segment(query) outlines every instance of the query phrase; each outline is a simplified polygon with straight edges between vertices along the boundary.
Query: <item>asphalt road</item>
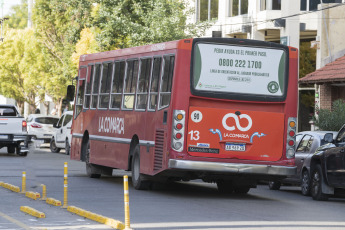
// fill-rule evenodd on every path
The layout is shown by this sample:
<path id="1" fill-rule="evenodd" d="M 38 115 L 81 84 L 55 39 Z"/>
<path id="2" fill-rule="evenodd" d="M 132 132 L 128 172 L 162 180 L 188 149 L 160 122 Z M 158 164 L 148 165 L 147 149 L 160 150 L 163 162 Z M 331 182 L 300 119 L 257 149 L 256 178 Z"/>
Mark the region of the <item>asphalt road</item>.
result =
<path id="1" fill-rule="evenodd" d="M 280 191 L 270 191 L 266 185 L 259 185 L 257 189 L 252 189 L 247 195 L 227 195 L 219 194 L 215 184 L 208 184 L 200 181 L 163 184 L 156 185 L 154 189 L 149 191 L 138 191 L 129 186 L 131 229 L 166 229 L 170 230 L 185 229 L 285 229 L 345 229 L 345 198 L 332 198 L 326 202 L 319 202 L 301 195 L 298 187 L 283 186 Z M 21 187 L 23 170 L 27 175 L 26 186 L 27 190 L 42 193 L 41 183 L 46 185 L 48 197 L 64 202 L 63 183 L 63 174 L 64 162 L 68 162 L 68 204 L 111 218 L 124 222 L 124 208 L 123 175 L 131 173 L 115 170 L 112 177 L 103 177 L 99 179 L 86 178 L 84 163 L 70 160 L 63 152 L 52 154 L 47 146 L 39 149 L 32 149 L 27 157 L 19 157 L 15 155 L 7 155 L 6 148 L 0 149 L 0 181 Z M 29 199 L 22 194 L 16 193 L 0 187 L 0 229 L 111 229 L 111 227 L 81 217 L 73 214 L 60 207 L 51 206 L 42 201 Z M 45 213 L 46 218 L 39 219 L 26 214 L 20 211 L 20 206 L 28 206 Z"/>

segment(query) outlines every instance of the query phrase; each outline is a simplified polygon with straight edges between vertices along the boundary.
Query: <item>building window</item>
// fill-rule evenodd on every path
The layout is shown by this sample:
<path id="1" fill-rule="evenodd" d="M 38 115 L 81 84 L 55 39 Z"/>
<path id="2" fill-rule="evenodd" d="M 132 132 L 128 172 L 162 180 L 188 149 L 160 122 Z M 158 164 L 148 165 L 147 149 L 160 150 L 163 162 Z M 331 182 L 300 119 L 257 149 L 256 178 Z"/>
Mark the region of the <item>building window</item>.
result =
<path id="1" fill-rule="evenodd" d="M 281 0 L 261 0 L 260 5 L 260 9 L 261 11 L 270 10 L 281 10 Z"/>
<path id="2" fill-rule="evenodd" d="M 246 14 L 248 14 L 248 0 L 229 0 L 229 10 L 230 8 L 229 16 L 236 16 Z"/>
<path id="3" fill-rule="evenodd" d="M 314 11 L 318 9 L 318 4 L 322 3 L 320 2 L 322 1 L 318 0 L 301 0 L 301 3 L 300 7 L 301 11 Z M 323 0 L 322 2 L 324 3 L 342 3 L 342 0 Z"/>
<path id="4" fill-rule="evenodd" d="M 196 8 L 198 9 L 199 21 L 205 21 L 215 19 L 219 18 L 218 17 L 218 0 L 198 0 L 197 2 L 197 6 Z"/>

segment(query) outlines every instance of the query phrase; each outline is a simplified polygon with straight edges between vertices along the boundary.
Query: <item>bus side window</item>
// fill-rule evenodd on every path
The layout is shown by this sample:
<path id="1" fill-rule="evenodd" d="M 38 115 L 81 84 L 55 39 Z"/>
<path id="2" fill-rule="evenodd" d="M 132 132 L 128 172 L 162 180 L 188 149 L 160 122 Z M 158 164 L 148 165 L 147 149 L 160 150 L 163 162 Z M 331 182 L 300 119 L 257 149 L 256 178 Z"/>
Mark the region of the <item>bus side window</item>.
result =
<path id="1" fill-rule="evenodd" d="M 85 81 L 87 70 L 87 68 L 85 67 L 81 67 L 79 71 L 78 89 L 77 94 L 75 109 L 75 117 L 77 117 L 80 113 L 82 110 L 84 96 L 85 88 Z"/>
<path id="2" fill-rule="evenodd" d="M 110 86 L 113 70 L 113 63 L 111 62 L 106 62 L 104 63 L 103 64 L 103 68 L 101 82 L 100 91 L 99 108 L 108 108 L 109 106 L 109 100 Z"/>
<path id="3" fill-rule="evenodd" d="M 124 109 L 128 109 L 132 110 L 134 106 L 134 100 L 137 82 L 138 74 L 138 60 L 131 60 L 127 61 L 127 68 L 125 82 L 124 89 L 123 108 Z"/>
<path id="4" fill-rule="evenodd" d="M 172 81 L 174 72 L 174 63 L 175 57 L 170 55 L 171 56 L 164 56 L 164 68 L 161 82 L 160 93 L 160 100 L 159 109 L 161 109 L 169 106 L 170 102 L 172 85 Z"/>
<path id="5" fill-rule="evenodd" d="M 149 85 L 150 73 L 151 75 L 152 59 L 150 58 L 148 59 L 141 59 L 140 64 L 140 72 L 138 82 L 137 94 L 136 101 L 136 109 L 141 110 L 145 110 L 147 106 L 148 93 Z"/>
<path id="6" fill-rule="evenodd" d="M 156 109 L 158 96 L 158 91 L 159 81 L 161 70 L 161 66 L 162 58 L 160 57 L 155 57 L 153 63 L 153 68 L 150 85 L 149 100 L 149 110 L 153 111 L 154 110 Z"/>
<path id="7" fill-rule="evenodd" d="M 117 62 L 119 61 L 115 62 L 115 67 L 113 80 L 112 84 L 111 101 L 111 108 L 114 108 L 118 109 L 121 107 L 122 97 L 123 86 L 125 71 L 125 62 L 123 61 Z"/>
<path id="8" fill-rule="evenodd" d="M 95 108 L 97 107 L 98 99 L 100 77 L 101 67 L 100 69 L 101 65 L 100 64 L 96 64 L 95 68 L 95 72 L 94 76 L 92 89 L 91 104 L 91 108 Z"/>
<path id="9" fill-rule="evenodd" d="M 94 69 L 94 65 L 90 65 L 89 67 L 88 65 L 88 74 L 86 80 L 86 85 L 84 101 L 84 108 L 87 109 L 90 107 L 91 94 L 92 84 Z"/>

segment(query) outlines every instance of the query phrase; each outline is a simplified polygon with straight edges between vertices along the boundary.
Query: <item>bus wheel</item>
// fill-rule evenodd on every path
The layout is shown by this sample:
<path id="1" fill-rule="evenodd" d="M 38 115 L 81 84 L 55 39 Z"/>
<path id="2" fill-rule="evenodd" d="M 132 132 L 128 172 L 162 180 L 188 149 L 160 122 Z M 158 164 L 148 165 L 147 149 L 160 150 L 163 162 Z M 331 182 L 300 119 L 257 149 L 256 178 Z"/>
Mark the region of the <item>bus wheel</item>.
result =
<path id="1" fill-rule="evenodd" d="M 145 190 L 149 189 L 150 185 L 150 182 L 148 181 L 143 180 L 143 176 L 140 172 L 140 154 L 139 145 L 137 145 L 134 150 L 134 152 L 132 162 L 132 184 L 135 189 L 140 190 Z"/>
<path id="2" fill-rule="evenodd" d="M 84 148 L 86 152 L 85 155 L 86 171 L 87 175 L 91 178 L 100 178 L 101 176 L 101 175 L 97 169 L 93 164 L 89 163 L 90 153 L 90 143 L 88 140 L 86 148 Z"/>
<path id="3" fill-rule="evenodd" d="M 218 190 L 221 193 L 232 193 L 234 189 L 233 185 L 231 181 L 227 181 L 221 180 L 216 182 Z"/>

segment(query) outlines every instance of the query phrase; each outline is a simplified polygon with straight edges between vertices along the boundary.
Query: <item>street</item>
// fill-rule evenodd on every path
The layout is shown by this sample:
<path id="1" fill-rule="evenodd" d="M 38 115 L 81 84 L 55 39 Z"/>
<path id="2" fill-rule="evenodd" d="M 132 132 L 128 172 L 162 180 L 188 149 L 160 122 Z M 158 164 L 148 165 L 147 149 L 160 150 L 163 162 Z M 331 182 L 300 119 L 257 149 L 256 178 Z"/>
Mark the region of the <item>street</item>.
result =
<path id="1" fill-rule="evenodd" d="M 145 191 L 134 190 L 129 183 L 130 222 L 132 229 L 233 229 L 345 229 L 344 217 L 345 205 L 345 198 L 331 198 L 326 202 L 313 201 L 311 197 L 302 196 L 298 187 L 282 186 L 280 191 L 270 191 L 267 185 L 259 185 L 257 189 L 251 189 L 247 195 L 225 195 L 218 192 L 215 184 L 210 184 L 199 181 L 193 181 L 156 185 L 153 190 Z M 99 179 L 87 178 L 85 171 L 85 163 L 69 160 L 69 156 L 65 155 L 63 150 L 59 153 L 51 153 L 47 144 L 38 149 L 33 147 L 27 157 L 6 154 L 6 147 L 0 150 L 0 181 L 21 187 L 22 181 L 22 172 L 26 171 L 26 190 L 42 193 L 41 183 L 46 185 L 48 197 L 64 202 L 63 186 L 64 162 L 68 162 L 68 204 L 120 221 L 125 222 L 124 207 L 123 174 L 131 176 L 129 172 L 114 170 L 112 177 L 103 176 Z M 0 187 L 0 229 L 112 229 L 108 226 L 73 214 L 64 209 L 47 204 L 43 201 L 28 199 L 24 194 L 16 193 L 4 188 Z M 47 218 L 37 218 L 20 211 L 20 206 L 29 206 L 45 214 Z"/>

